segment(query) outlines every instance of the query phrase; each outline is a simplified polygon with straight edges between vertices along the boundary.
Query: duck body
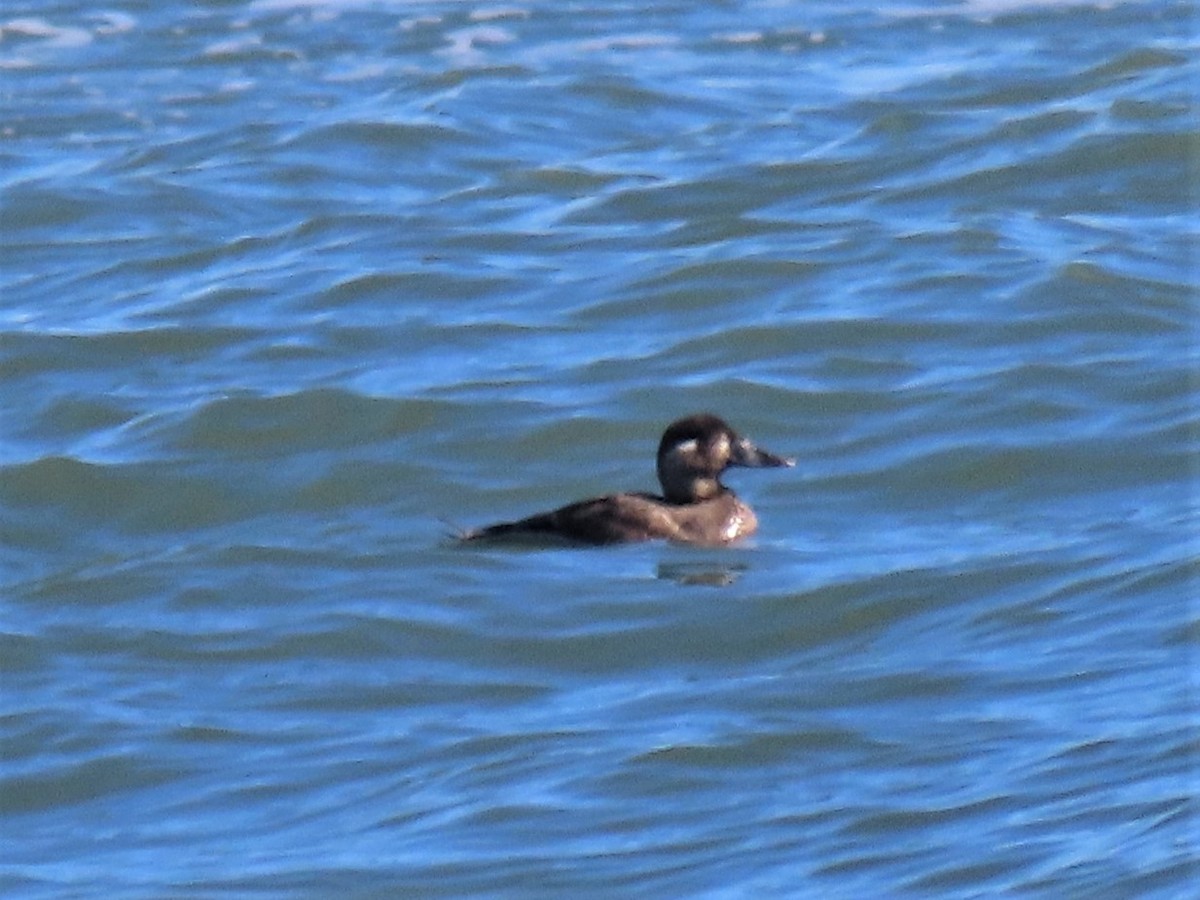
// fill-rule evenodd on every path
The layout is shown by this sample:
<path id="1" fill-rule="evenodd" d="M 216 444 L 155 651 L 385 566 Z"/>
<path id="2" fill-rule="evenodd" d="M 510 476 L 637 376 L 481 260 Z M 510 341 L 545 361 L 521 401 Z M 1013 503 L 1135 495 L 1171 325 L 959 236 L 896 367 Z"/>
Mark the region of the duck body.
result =
<path id="1" fill-rule="evenodd" d="M 657 469 L 663 496 L 646 493 L 622 493 L 580 501 L 548 512 L 472 530 L 461 535 L 463 540 L 503 539 L 536 540 L 558 539 L 599 545 L 660 539 L 684 543 L 714 545 L 728 544 L 755 533 L 758 522 L 753 510 L 720 481 L 720 475 L 730 466 L 761 467 L 794 466 L 793 461 L 759 449 L 713 414 L 701 413 L 677 420 L 665 430 L 657 453 Z"/>
<path id="2" fill-rule="evenodd" d="M 467 533 L 466 539 L 513 537 L 518 538 L 557 538 L 593 544 L 607 544 L 662 539 L 685 543 L 718 544 L 731 542 L 750 535 L 757 529 L 757 519 L 752 510 L 731 491 L 726 491 L 723 495 L 694 504 L 671 504 L 661 497 L 643 493 L 623 493 L 580 501 L 558 509 L 512 522 L 495 524 Z"/>

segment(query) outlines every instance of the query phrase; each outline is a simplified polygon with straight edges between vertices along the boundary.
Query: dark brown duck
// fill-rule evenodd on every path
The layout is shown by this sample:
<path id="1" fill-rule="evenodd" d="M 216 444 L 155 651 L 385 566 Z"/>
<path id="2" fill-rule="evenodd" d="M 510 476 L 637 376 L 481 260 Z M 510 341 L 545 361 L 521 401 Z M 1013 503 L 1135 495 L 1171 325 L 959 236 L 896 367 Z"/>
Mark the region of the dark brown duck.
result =
<path id="1" fill-rule="evenodd" d="M 793 466 L 794 462 L 758 448 L 715 415 L 704 413 L 681 418 L 670 425 L 662 436 L 657 453 L 657 473 L 664 494 L 622 493 L 586 500 L 516 521 L 500 523 L 464 532 L 461 539 L 469 541 L 496 538 L 559 538 L 594 544 L 605 544 L 658 539 L 709 545 L 726 544 L 754 534 L 758 521 L 753 511 L 719 480 L 725 470 L 736 465 L 755 468 Z"/>

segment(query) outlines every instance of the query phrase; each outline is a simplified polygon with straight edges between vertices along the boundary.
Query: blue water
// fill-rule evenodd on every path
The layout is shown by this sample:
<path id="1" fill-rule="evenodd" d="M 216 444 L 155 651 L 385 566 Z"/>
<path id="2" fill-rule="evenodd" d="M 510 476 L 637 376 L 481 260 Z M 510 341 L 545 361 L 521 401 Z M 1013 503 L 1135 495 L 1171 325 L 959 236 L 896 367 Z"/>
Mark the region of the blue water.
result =
<path id="1" fill-rule="evenodd" d="M 1184 2 L 628 3 L 470 2 L 14 3 L 0 11 L 0 887 L 6 897 L 418 896 L 1187 897 L 1200 868 L 1196 215 L 1199 158 L 1195 8 Z M 653 449 L 669 420 L 709 409 L 798 467 L 730 476 L 761 522 L 745 546 L 522 549 L 455 545 L 446 530 L 512 518 L 606 491 L 654 489 Z"/>

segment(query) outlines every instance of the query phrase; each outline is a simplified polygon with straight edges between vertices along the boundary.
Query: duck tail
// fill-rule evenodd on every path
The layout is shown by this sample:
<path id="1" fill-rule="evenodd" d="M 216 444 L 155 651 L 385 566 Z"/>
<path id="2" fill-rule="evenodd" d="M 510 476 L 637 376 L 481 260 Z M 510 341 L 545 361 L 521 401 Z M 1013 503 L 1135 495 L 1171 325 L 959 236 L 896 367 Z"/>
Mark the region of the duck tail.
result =
<path id="1" fill-rule="evenodd" d="M 461 526 L 447 518 L 439 516 L 437 520 L 443 527 L 443 538 L 459 542 L 464 542 L 476 539 L 481 533 L 481 529 L 472 529 Z"/>

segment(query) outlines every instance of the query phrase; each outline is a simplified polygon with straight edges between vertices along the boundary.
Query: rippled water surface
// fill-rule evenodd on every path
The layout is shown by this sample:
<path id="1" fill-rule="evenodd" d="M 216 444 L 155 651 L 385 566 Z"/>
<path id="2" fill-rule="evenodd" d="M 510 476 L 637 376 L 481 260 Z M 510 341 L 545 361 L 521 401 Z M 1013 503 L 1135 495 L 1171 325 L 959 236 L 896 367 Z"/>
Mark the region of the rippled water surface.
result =
<path id="1" fill-rule="evenodd" d="M 409 896 L 1184 896 L 1198 877 L 1197 439 L 1194 220 L 1197 174 L 1195 11 L 1186 2 L 541 2 L 13 2 L 0 12 L 0 728 L 0 885 L 6 897 Z M 714 550 L 652 544 L 608 549 L 457 546 L 445 533 L 615 489 L 653 489 L 653 450 L 667 421 L 710 409 L 799 467 L 731 476 L 762 522 L 748 545 Z"/>

